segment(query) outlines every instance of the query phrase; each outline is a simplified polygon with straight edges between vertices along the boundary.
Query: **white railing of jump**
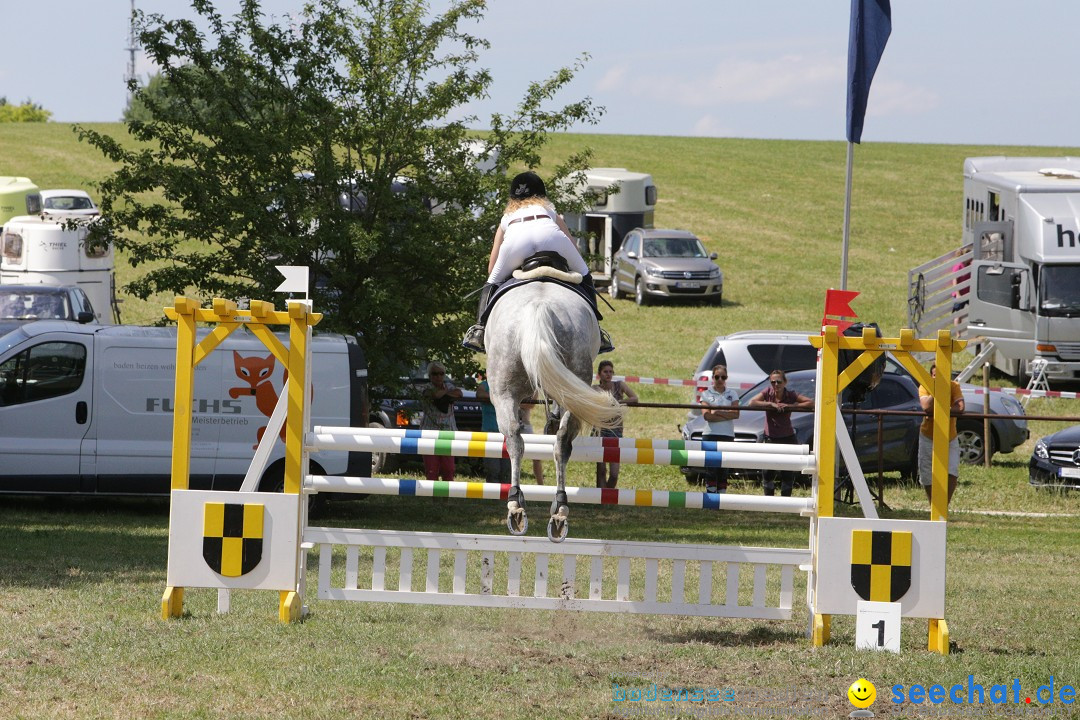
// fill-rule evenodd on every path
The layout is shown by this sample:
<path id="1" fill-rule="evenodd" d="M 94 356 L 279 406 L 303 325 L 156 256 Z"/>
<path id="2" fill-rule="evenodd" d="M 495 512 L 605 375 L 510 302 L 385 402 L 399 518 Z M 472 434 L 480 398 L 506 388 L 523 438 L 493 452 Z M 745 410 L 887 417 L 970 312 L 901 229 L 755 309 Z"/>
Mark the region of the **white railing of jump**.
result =
<path id="1" fill-rule="evenodd" d="M 570 538 L 558 545 L 545 538 L 307 527 L 302 534 L 305 545 L 319 546 L 318 595 L 319 599 L 485 607 L 508 607 L 770 619 L 791 618 L 794 571 L 810 569 L 813 554 L 809 548 L 763 548 L 652 542 L 610 541 Z M 817 466 L 808 446 L 754 445 L 721 442 L 578 437 L 574 442 L 571 461 L 766 469 L 813 473 Z M 508 457 L 502 434 L 316 426 L 306 437 L 304 451 L 338 450 L 496 458 Z M 795 513 L 811 519 L 815 514 L 815 499 L 714 493 L 566 487 L 569 503 L 693 509 Z M 303 491 L 498 500 L 507 500 L 509 484 L 309 475 Z M 550 459 L 553 454 L 553 435 L 524 435 L 525 459 Z M 527 500 L 552 501 L 556 487 L 521 485 Z"/>

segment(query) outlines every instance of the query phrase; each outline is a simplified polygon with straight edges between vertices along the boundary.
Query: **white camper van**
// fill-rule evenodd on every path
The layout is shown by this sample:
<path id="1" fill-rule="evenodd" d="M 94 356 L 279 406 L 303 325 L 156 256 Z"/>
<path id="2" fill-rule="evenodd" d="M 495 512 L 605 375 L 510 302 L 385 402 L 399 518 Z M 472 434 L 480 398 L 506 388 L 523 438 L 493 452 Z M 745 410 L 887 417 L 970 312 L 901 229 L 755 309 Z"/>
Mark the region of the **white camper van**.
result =
<path id="1" fill-rule="evenodd" d="M 88 227 L 85 222 L 93 222 L 92 217 L 72 228 L 68 223 L 75 219 L 69 211 L 58 214 L 45 214 L 38 216 L 16 216 L 7 221 L 0 237 L 0 284 L 15 284 L 78 285 L 87 294 L 96 313 L 98 322 L 106 323 L 119 318 L 116 309 L 114 278 L 114 253 L 111 244 L 87 244 Z"/>
<path id="2" fill-rule="evenodd" d="M 1036 359 L 1044 361 L 1047 380 L 1080 379 L 1080 157 L 1007 157 L 969 157 L 964 164 L 963 247 L 940 258 L 939 270 L 921 271 L 911 283 L 913 290 L 909 307 L 921 312 L 932 306 L 935 296 L 953 311 L 949 322 L 973 339 L 982 338 L 986 356 L 994 366 L 1025 385 Z"/>
<path id="3" fill-rule="evenodd" d="M 37 321 L 0 336 L 0 492 L 42 493 L 154 494 L 170 492 L 176 341 L 175 328 L 85 325 L 62 321 Z M 240 328 L 195 368 L 190 488 L 238 490 L 283 385 L 283 367 L 257 338 Z M 361 426 L 367 421 L 366 368 L 356 339 L 327 334 L 313 337 L 313 424 Z M 370 475 L 370 454 L 327 452 L 313 454 L 312 473 Z M 284 443 L 278 441 L 261 478 L 260 489 L 277 490 L 283 478 Z"/>
<path id="4" fill-rule="evenodd" d="M 583 190 L 592 201 L 591 207 L 581 214 L 567 212 L 564 218 L 569 229 L 587 239 L 579 241 L 579 248 L 588 263 L 596 285 L 602 287 L 611 283 L 613 256 L 621 246 L 624 236 L 635 228 L 653 228 L 657 189 L 650 175 L 619 168 L 595 168 L 585 171 L 584 188 L 578 187 L 579 192 Z M 618 188 L 618 193 L 609 193 L 608 189 L 613 186 Z"/>

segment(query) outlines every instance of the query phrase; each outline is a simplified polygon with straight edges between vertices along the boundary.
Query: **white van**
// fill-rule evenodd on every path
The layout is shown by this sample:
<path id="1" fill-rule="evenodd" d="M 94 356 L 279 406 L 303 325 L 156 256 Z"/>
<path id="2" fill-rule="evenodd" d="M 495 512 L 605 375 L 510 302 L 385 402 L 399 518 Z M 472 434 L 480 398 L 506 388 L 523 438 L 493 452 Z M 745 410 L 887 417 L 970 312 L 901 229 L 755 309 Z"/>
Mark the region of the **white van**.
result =
<path id="1" fill-rule="evenodd" d="M 30 322 L 0 337 L 0 492 L 41 493 L 157 494 L 169 493 L 176 349 L 176 329 L 118 325 L 107 326 L 61 321 Z M 195 368 L 190 488 L 238 490 L 283 385 L 283 367 L 258 339 L 241 327 Z M 363 355 L 354 338 L 330 334 L 313 336 L 313 424 L 362 426 L 367 419 L 366 372 Z M 370 475 L 369 453 L 326 452 L 312 454 L 312 474 Z M 260 482 L 260 490 L 277 490 L 283 482 L 284 442 L 278 441 Z"/>

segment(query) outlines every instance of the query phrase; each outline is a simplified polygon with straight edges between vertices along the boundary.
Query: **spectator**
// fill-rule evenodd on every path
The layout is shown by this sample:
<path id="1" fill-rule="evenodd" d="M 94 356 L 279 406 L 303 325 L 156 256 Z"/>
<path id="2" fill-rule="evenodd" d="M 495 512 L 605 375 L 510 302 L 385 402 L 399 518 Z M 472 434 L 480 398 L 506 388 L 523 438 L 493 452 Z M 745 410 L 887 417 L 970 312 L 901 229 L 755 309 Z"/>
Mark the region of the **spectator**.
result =
<path id="1" fill-rule="evenodd" d="M 927 414 L 920 427 L 918 454 L 919 479 L 925 490 L 928 500 L 932 500 L 932 459 L 933 413 L 934 401 L 931 391 L 920 384 L 919 389 L 920 404 Z M 960 384 L 954 380 L 950 380 L 950 439 L 948 449 L 948 482 L 947 507 L 957 486 L 960 451 L 957 430 L 957 419 L 954 413 L 964 413 L 965 405 Z M 930 367 L 931 377 L 936 377 L 936 364 Z"/>
<path id="2" fill-rule="evenodd" d="M 713 385 L 701 393 L 700 403 L 703 407 L 702 416 L 708 423 L 708 432 L 702 436 L 702 440 L 734 442 L 734 419 L 739 417 L 740 412 L 737 407 L 739 400 L 737 393 L 726 387 L 728 372 L 725 365 L 719 364 L 712 368 Z M 706 473 L 706 491 L 712 493 L 726 493 L 728 473 L 727 468 L 707 468 Z"/>
<path id="3" fill-rule="evenodd" d="M 477 386 L 476 395 L 481 404 L 481 431 L 499 433 L 499 428 L 495 409 L 490 400 L 490 394 L 489 385 L 485 375 L 481 372 L 479 376 L 482 380 Z M 492 458 L 484 457 L 483 462 L 486 483 L 510 483 L 510 458 Z"/>
<path id="4" fill-rule="evenodd" d="M 420 429 L 457 430 L 456 422 L 453 410 L 453 399 L 463 397 L 463 392 L 446 379 L 446 368 L 438 362 L 432 362 L 428 368 L 429 386 L 422 392 L 421 407 L 423 414 Z M 426 455 L 423 458 L 427 480 L 438 480 L 441 474 L 443 480 L 453 481 L 455 472 L 455 460 L 454 456 Z"/>
<path id="5" fill-rule="evenodd" d="M 779 444 L 797 444 L 796 435 L 791 422 L 791 412 L 793 408 L 804 409 L 813 407 L 813 400 L 787 388 L 787 379 L 784 371 L 778 369 L 771 371 L 769 387 L 756 395 L 748 403 L 749 408 L 764 409 L 766 417 L 765 442 Z M 796 473 L 789 471 L 766 470 L 764 474 L 763 485 L 764 496 L 774 496 L 775 480 L 778 474 L 781 479 L 781 495 L 786 497 L 791 496 Z"/>
<path id="6" fill-rule="evenodd" d="M 637 404 L 638 398 L 634 392 L 624 381 L 613 381 L 614 370 L 613 363 L 608 360 L 603 360 L 598 366 L 597 373 L 599 381 L 595 387 L 610 393 L 619 403 L 624 401 Z M 616 487 L 619 475 L 620 463 L 605 463 L 601 462 L 596 464 L 596 488 L 603 488 L 612 489 Z M 610 437 L 619 438 L 623 437 L 623 427 L 621 423 L 618 427 L 610 429 L 603 429 L 599 432 L 601 437 Z"/>

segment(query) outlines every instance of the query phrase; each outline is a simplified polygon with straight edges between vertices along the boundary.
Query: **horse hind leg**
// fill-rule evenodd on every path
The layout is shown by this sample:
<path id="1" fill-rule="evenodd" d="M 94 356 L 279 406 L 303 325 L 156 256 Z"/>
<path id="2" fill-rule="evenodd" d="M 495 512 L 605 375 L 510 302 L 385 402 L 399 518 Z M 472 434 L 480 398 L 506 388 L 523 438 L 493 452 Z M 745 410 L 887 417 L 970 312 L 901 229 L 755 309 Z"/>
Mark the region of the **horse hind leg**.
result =
<path id="1" fill-rule="evenodd" d="M 562 418 L 555 440 L 554 447 L 557 486 L 555 497 L 551 505 L 549 522 L 547 528 L 548 539 L 553 542 L 562 542 L 568 534 L 568 518 L 569 512 L 568 499 L 565 487 L 567 462 L 572 451 L 572 442 L 579 432 L 581 426 L 579 420 L 567 412 Z"/>
<path id="2" fill-rule="evenodd" d="M 521 437 L 521 426 L 516 413 L 516 405 L 512 400 L 506 404 L 505 410 L 501 411 L 497 408 L 497 412 L 500 418 L 509 418 L 501 428 L 505 437 L 505 442 L 511 465 L 511 486 L 508 493 L 507 504 L 508 512 L 506 522 L 509 533 L 515 536 L 525 535 L 528 528 L 528 519 L 525 507 L 524 495 L 520 487 L 520 475 L 524 452 L 524 443 Z"/>

